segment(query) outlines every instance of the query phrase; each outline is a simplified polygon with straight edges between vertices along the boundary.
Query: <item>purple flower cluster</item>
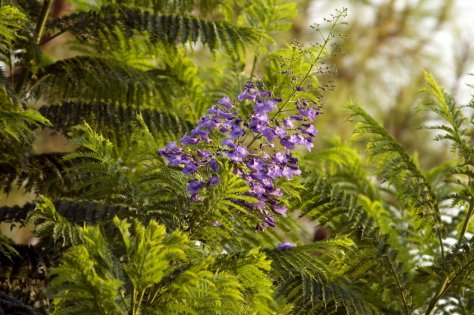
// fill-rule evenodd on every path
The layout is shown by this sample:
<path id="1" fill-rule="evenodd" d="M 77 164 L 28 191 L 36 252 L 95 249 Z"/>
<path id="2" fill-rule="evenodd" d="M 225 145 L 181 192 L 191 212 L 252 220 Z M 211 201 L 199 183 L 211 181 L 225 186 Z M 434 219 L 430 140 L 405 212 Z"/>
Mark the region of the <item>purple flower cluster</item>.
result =
<path id="1" fill-rule="evenodd" d="M 272 97 L 272 92 L 259 90 L 259 86 L 250 83 L 238 97 L 239 102 L 253 102 L 253 112 L 250 118 L 245 118 L 240 115 L 229 97 L 224 97 L 209 109 L 189 135 L 184 135 L 180 141 L 182 148 L 174 142 L 157 151 L 168 160 L 168 166 L 180 167 L 183 173 L 190 176 L 188 190 L 194 200 L 200 200 L 199 192 L 206 186 L 217 185 L 220 181 L 218 176 L 219 162 L 226 160 L 232 165 L 234 174 L 238 175 L 248 183 L 250 189 L 245 195 L 255 198 L 258 202 L 241 204 L 245 207 L 259 211 L 264 219 L 257 226 L 257 230 L 275 226 L 274 214 L 285 216 L 287 210 L 280 200 L 284 193 L 274 184 L 276 180 L 283 177 L 289 180 L 294 176 L 301 174 L 298 164 L 298 159 L 291 153 L 299 144 L 310 150 L 313 146 L 313 139 L 317 132 L 313 122 L 319 112 L 316 107 L 304 100 L 292 102 Z M 206 179 L 202 180 L 202 173 L 208 174 Z M 278 117 L 290 113 L 283 118 Z M 201 170 L 200 176 L 195 176 Z"/>

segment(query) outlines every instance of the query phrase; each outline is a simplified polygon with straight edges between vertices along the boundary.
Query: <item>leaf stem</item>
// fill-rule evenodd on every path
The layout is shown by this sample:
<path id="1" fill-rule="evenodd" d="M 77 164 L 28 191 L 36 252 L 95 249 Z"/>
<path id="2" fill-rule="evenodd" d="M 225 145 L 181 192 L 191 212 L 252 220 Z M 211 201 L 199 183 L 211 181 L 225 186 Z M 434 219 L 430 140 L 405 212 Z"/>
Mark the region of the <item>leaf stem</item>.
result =
<path id="1" fill-rule="evenodd" d="M 42 34 L 44 30 L 46 23 L 47 19 L 49 15 L 53 0 L 44 0 L 43 5 L 42 11 L 36 28 L 36 36 L 35 43 L 39 45 L 41 40 Z"/>
<path id="2" fill-rule="evenodd" d="M 334 29 L 338 23 L 339 19 L 344 15 L 341 13 L 335 18 L 332 24 L 327 37 L 324 38 L 324 42 L 319 51 L 317 55 L 310 64 L 310 66 L 308 70 L 297 85 L 300 86 L 307 80 L 315 66 L 320 60 L 323 53 L 325 51 L 328 44 L 333 37 L 333 33 Z M 292 99 L 295 95 L 297 91 L 295 88 L 290 95 L 282 105 L 282 106 L 278 108 L 277 112 L 271 117 L 271 120 L 275 119 L 283 110 Z M 249 147 L 257 140 L 261 138 L 261 133 L 253 138 L 251 142 L 246 146 Z M 255 58 L 253 62 L 256 62 Z M 307 58 L 305 54 L 303 55 Z"/>
<path id="3" fill-rule="evenodd" d="M 252 78 L 254 75 L 256 69 L 256 65 L 258 60 L 258 53 L 256 53 L 254 57 L 252 66 L 250 74 L 250 78 Z"/>
<path id="4" fill-rule="evenodd" d="M 442 282 L 439 286 L 434 297 L 432 299 L 425 314 L 425 315 L 429 315 L 433 314 L 435 308 L 437 303 L 442 297 L 448 289 L 449 275 L 445 275 L 443 280 Z M 458 243 L 462 242 L 464 238 L 465 233 L 469 224 L 470 219 L 473 214 L 474 210 L 474 200 L 472 200 L 471 199 L 469 208 L 465 219 L 463 225 L 461 232 L 459 236 Z"/>
<path id="5" fill-rule="evenodd" d="M 49 42 L 56 38 L 57 37 L 65 33 L 65 31 L 63 30 L 55 34 L 51 36 L 50 36 L 45 40 L 39 43 L 40 46 L 44 45 Z"/>
<path id="6" fill-rule="evenodd" d="M 458 242 L 460 242 L 462 241 L 467 230 L 468 224 L 469 226 L 470 219 L 472 216 L 474 212 L 474 199 L 471 199 L 468 211 L 465 219 L 463 225 L 461 232 L 459 236 Z"/>
<path id="7" fill-rule="evenodd" d="M 425 315 L 432 315 L 434 311 L 436 305 L 439 300 L 443 295 L 445 291 L 446 286 L 448 282 L 448 277 L 446 274 L 443 281 L 438 288 L 425 313 Z"/>
<path id="8" fill-rule="evenodd" d="M 409 315 L 409 308 L 408 303 L 406 297 L 404 293 L 404 290 L 402 286 L 399 278 L 396 272 L 392 263 L 389 258 L 390 257 L 385 256 L 386 259 L 390 267 L 392 273 L 395 279 L 400 292 L 400 295 L 404 306 L 405 314 Z"/>

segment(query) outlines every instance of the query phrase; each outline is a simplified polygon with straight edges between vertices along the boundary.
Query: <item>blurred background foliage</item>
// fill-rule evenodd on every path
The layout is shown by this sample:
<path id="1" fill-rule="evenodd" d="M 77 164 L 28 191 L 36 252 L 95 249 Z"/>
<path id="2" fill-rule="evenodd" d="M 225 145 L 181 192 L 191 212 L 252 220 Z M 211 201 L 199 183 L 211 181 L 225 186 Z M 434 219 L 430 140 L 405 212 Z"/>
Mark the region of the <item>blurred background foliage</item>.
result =
<path id="1" fill-rule="evenodd" d="M 310 19 L 316 15 L 322 16 L 331 9 L 342 5 L 349 8 L 348 35 L 340 44 L 345 53 L 334 56 L 332 60 L 338 72 L 336 76 L 336 90 L 327 97 L 325 112 L 318 124 L 322 137 L 338 135 L 347 140 L 352 131 L 352 127 L 346 119 L 344 108 L 347 103 L 354 102 L 359 104 L 375 117 L 410 151 L 425 156 L 423 162 L 425 167 L 429 167 L 447 158 L 449 147 L 440 147 L 432 142 L 428 131 L 415 133 L 411 132 L 424 124 L 428 118 L 426 113 L 412 114 L 420 101 L 419 92 L 424 83 L 423 72 L 428 71 L 434 74 L 443 86 L 447 87 L 446 92 L 452 95 L 461 103 L 466 103 L 469 98 L 470 88 L 465 85 L 473 80 L 466 75 L 473 71 L 473 62 L 474 52 L 471 39 L 474 31 L 474 23 L 469 18 L 469 11 L 472 17 L 474 8 L 471 1 L 435 0 L 431 1 L 417 0 L 412 1 L 400 0 L 338 0 L 334 1 L 307 1 L 303 4 L 307 10 L 306 18 Z M 305 39 L 308 33 L 301 33 L 298 27 L 297 33 Z"/>

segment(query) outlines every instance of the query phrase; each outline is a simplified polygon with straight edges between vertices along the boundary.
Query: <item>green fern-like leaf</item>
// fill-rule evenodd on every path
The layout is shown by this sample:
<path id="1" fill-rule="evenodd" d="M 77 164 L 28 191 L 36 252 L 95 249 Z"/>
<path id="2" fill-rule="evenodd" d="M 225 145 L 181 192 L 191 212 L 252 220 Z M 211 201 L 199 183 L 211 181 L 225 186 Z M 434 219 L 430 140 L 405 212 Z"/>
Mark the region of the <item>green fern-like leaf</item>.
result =
<path id="1" fill-rule="evenodd" d="M 98 227 L 87 227 L 80 230 L 83 245 L 73 246 L 67 251 L 60 265 L 52 271 L 56 276 L 50 285 L 50 293 L 55 297 L 55 313 L 59 314 L 92 312 L 96 314 L 107 314 L 111 311 L 115 314 L 164 314 L 173 314 L 185 312 L 196 314 L 232 314 L 239 313 L 243 299 L 243 287 L 238 278 L 229 272 L 212 270 L 212 265 L 214 261 L 213 257 L 201 258 L 195 254 L 197 249 L 182 232 L 166 233 L 166 228 L 152 220 L 146 226 L 136 221 L 132 224 L 116 218 L 112 223 L 118 231 L 108 238 Z M 109 246 L 113 239 L 115 247 Z"/>
<path id="2" fill-rule="evenodd" d="M 105 103 L 112 105 L 126 105 L 137 108 L 144 105 L 150 105 L 152 100 L 160 99 L 164 103 L 171 102 L 170 93 L 172 86 L 166 73 L 158 69 L 152 69 L 145 71 L 129 66 L 120 61 L 105 58 L 81 56 L 59 61 L 47 66 L 38 73 L 38 79 L 33 84 L 30 90 L 38 97 L 44 97 L 49 103 L 66 102 Z"/>
<path id="3" fill-rule="evenodd" d="M 28 216 L 30 221 L 48 221 L 52 224 L 56 221 L 64 219 L 79 226 L 93 224 L 99 222 L 107 222 L 116 216 L 124 218 L 136 216 L 136 210 L 124 205 L 113 205 L 103 204 L 98 202 L 85 200 L 58 199 L 52 201 L 53 208 L 48 204 L 39 207 L 37 202 L 30 202 L 20 206 L 6 206 L 0 207 L 0 222 L 26 222 Z"/>
<path id="4" fill-rule="evenodd" d="M 303 203 L 299 208 L 302 213 L 324 224 L 329 221 L 342 223 L 340 233 L 344 233 L 348 232 L 355 236 L 359 241 L 360 245 L 365 244 L 376 251 L 376 254 L 365 262 L 365 267 L 355 264 L 359 270 L 371 268 L 368 264 L 374 265 L 375 260 L 378 266 L 382 267 L 381 272 L 389 277 L 384 281 L 390 281 L 394 284 L 393 289 L 399 292 L 401 302 L 397 307 L 401 311 L 408 312 L 412 305 L 412 300 L 403 267 L 397 260 L 397 253 L 387 241 L 389 236 L 382 232 L 375 222 L 361 206 L 356 196 L 346 192 L 323 177 L 314 175 L 312 180 L 305 185 L 312 188 L 306 191 L 302 197 Z"/>
<path id="5" fill-rule="evenodd" d="M 254 248 L 245 253 L 239 252 L 235 254 L 226 254 L 218 256 L 213 267 L 217 270 L 222 270 L 236 274 L 245 290 L 245 294 L 243 302 L 246 305 L 242 308 L 250 312 L 255 311 L 259 314 L 274 314 L 275 308 L 273 300 L 273 284 L 268 275 L 271 269 L 271 263 L 266 254 L 257 248 Z M 257 287 L 254 283 L 258 283 Z"/>
<path id="6" fill-rule="evenodd" d="M 14 109 L 18 109 L 21 102 L 18 96 L 15 92 L 11 83 L 11 78 L 7 78 L 4 69 L 0 67 L 0 108 L 3 110 L 9 109 L 10 110 Z"/>
<path id="7" fill-rule="evenodd" d="M 115 25 L 120 25 L 124 33 L 131 35 L 147 33 L 151 42 L 161 42 L 172 44 L 178 41 L 182 43 L 190 42 L 195 43 L 199 40 L 213 50 L 223 46 L 228 54 L 235 55 L 248 42 L 255 42 L 258 37 L 256 31 L 250 28 L 236 27 L 226 21 L 213 21 L 190 16 L 168 15 L 156 15 L 150 12 L 129 8 L 103 7 L 100 11 L 80 12 L 69 15 L 54 22 L 52 27 L 59 32 L 70 31 L 81 41 L 92 41 L 104 32 L 109 34 Z"/>
<path id="8" fill-rule="evenodd" d="M 355 105 L 351 105 L 352 117 L 360 119 L 355 129 L 354 134 L 368 138 L 367 150 L 371 158 L 380 158 L 380 170 L 378 174 L 382 179 L 388 182 L 396 188 L 400 202 L 415 211 L 418 216 L 422 218 L 427 218 L 431 221 L 432 225 L 426 225 L 427 220 L 422 221 L 417 224 L 424 224 L 425 228 L 434 230 L 438 237 L 440 245 L 445 233 L 443 225 L 440 216 L 439 206 L 436 195 L 430 184 L 423 173 L 413 160 L 400 144 L 381 126 L 368 114 L 359 106 Z"/>
<path id="9" fill-rule="evenodd" d="M 13 49 L 13 43 L 17 40 L 22 38 L 21 30 L 27 28 L 27 18 L 25 14 L 20 10 L 16 7 L 11 5 L 1 5 L 0 8 L 0 61 L 9 64 L 11 63 L 10 56 Z"/>
<path id="10" fill-rule="evenodd" d="M 462 297 L 460 293 L 461 288 L 466 288 L 466 293 L 468 294 L 472 293 L 472 288 L 469 288 L 474 278 L 474 237 L 469 240 L 463 241 L 456 244 L 451 251 L 447 253 L 445 260 L 440 260 L 431 266 L 420 269 L 418 279 L 426 282 L 434 279 L 440 283 L 438 289 L 429 306 L 432 310 L 434 308 L 439 299 L 456 299 L 462 303 Z"/>
<path id="11" fill-rule="evenodd" d="M 267 252 L 272 260 L 272 268 L 278 283 L 278 294 L 283 296 L 294 305 L 292 313 L 299 314 L 330 313 L 338 309 L 341 314 L 382 314 L 377 308 L 360 297 L 356 290 L 347 286 L 341 276 L 343 269 L 341 263 L 348 258 L 347 253 L 353 249 L 354 243 L 348 238 L 341 238 L 313 244 L 298 246 L 292 249 L 283 251 L 277 249 Z"/>
<path id="12" fill-rule="evenodd" d="M 14 255 L 19 255 L 18 251 L 12 246 L 12 241 L 5 236 L 6 235 L 0 234 L 0 255 L 1 255 L 8 258 L 9 260 Z"/>
<path id="13" fill-rule="evenodd" d="M 51 237 L 55 243 L 61 241 L 63 246 L 79 244 L 80 240 L 80 237 L 76 227 L 57 213 L 54 205 L 48 198 L 44 198 L 36 204 L 36 209 L 28 213 L 26 220 L 35 223 L 35 234 L 40 237 Z"/>
<path id="14" fill-rule="evenodd" d="M 115 3 L 121 6 L 130 7 L 136 7 L 144 9 L 151 9 L 155 12 L 164 13 L 171 12 L 175 13 L 177 12 L 181 14 L 187 13 L 191 12 L 193 8 L 194 2 L 193 0 L 168 0 L 164 1 L 156 0 L 134 0 L 130 1 L 124 0 L 116 0 L 110 2 Z"/>
<path id="15" fill-rule="evenodd" d="M 43 106 L 38 111 L 50 121 L 55 130 L 61 131 L 65 134 L 68 135 L 72 128 L 87 121 L 92 129 L 103 134 L 108 138 L 120 140 L 118 133 L 130 135 L 133 131 L 133 126 L 137 121 L 137 114 L 140 114 L 149 131 L 154 135 L 163 137 L 172 138 L 171 135 L 180 136 L 192 129 L 191 123 L 182 119 L 175 115 L 161 112 L 151 109 L 136 110 L 126 107 L 117 107 L 104 104 L 65 103 L 60 105 Z M 113 142 L 118 145 L 119 143 Z"/>
<path id="16" fill-rule="evenodd" d="M 38 127 L 48 125 L 50 125 L 50 122 L 38 112 L 34 110 L 18 111 L 8 111 L 0 110 L 0 132 L 7 137 L 15 139 L 18 142 L 22 140 L 27 140 L 30 135 L 31 137 L 31 131 L 32 127 Z"/>
<path id="17" fill-rule="evenodd" d="M 0 314 L 16 314 L 33 315 L 37 315 L 38 313 L 31 307 L 14 298 L 10 295 L 3 292 L 0 292 Z"/>
<path id="18" fill-rule="evenodd" d="M 437 125 L 428 127 L 431 129 L 437 129 L 444 133 L 437 136 L 437 140 L 447 139 L 452 141 L 455 150 L 457 150 L 463 159 L 464 164 L 474 165 L 474 149 L 471 142 L 469 129 L 467 127 L 468 120 L 462 110 L 456 106 L 454 99 L 445 93 L 431 74 L 427 73 L 424 76 L 429 86 L 424 91 L 428 97 L 427 102 L 424 104 L 425 108 L 432 111 L 448 125 Z"/>

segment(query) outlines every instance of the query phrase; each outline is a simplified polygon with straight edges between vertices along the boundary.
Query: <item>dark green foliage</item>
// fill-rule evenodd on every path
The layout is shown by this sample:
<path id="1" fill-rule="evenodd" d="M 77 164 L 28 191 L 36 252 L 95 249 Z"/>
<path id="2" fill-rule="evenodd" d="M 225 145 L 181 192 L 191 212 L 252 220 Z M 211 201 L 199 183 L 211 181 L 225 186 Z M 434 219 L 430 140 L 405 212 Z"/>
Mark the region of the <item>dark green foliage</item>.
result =
<path id="1" fill-rule="evenodd" d="M 0 292 L 0 314 L 3 315 L 13 314 L 18 315 L 34 315 L 38 314 L 38 313 L 34 311 L 32 307 L 26 305 L 9 295 L 2 292 Z"/>
<path id="2" fill-rule="evenodd" d="M 138 110 L 126 107 L 117 107 L 108 105 L 101 103 L 96 104 L 74 103 L 64 103 L 60 105 L 43 106 L 38 111 L 51 122 L 55 130 L 61 131 L 68 136 L 72 126 L 76 126 L 81 124 L 85 121 L 89 122 L 92 128 L 105 135 L 110 138 L 113 138 L 117 132 L 129 134 L 133 131 L 133 125 L 137 120 L 137 114 L 141 115 L 146 125 L 152 134 L 157 135 L 164 133 L 176 135 L 181 135 L 192 130 L 192 124 L 176 115 L 161 112 L 151 109 Z"/>
<path id="3" fill-rule="evenodd" d="M 56 32 L 70 31 L 81 41 L 89 41 L 99 38 L 103 34 L 113 35 L 119 28 L 127 37 L 145 33 L 148 37 L 150 43 L 164 42 L 170 44 L 178 42 L 185 43 L 190 42 L 195 43 L 199 40 L 213 50 L 223 47 L 227 53 L 233 55 L 243 47 L 244 43 L 255 42 L 259 34 L 252 28 L 237 28 L 226 21 L 213 21 L 187 15 L 157 15 L 150 11 L 128 8 L 113 7 L 102 7 L 99 11 L 80 12 L 69 15 L 53 22 L 52 30 Z"/>
<path id="4" fill-rule="evenodd" d="M 158 69 L 151 69 L 144 71 L 129 66 L 120 61 L 106 58 L 82 56 L 59 61 L 46 67 L 37 74 L 38 78 L 30 91 L 50 102 L 72 102 L 77 101 L 89 103 L 97 103 L 104 102 L 111 105 L 124 105 L 139 108 L 141 104 L 149 105 L 152 99 L 158 98 L 162 103 L 170 102 L 171 98 L 172 83 L 165 72 Z"/>
<path id="5" fill-rule="evenodd" d="M 58 153 L 52 153 L 33 155 L 26 157 L 10 154 L 16 152 L 10 152 L 5 154 L 5 162 L 1 165 L 2 173 L 0 180 L 1 186 L 4 192 L 9 192 L 15 184 L 19 186 L 24 186 L 27 190 L 34 191 L 39 191 L 56 196 L 62 194 L 68 195 L 70 192 L 69 187 L 71 187 L 72 182 L 65 178 L 63 173 L 65 169 L 73 165 L 63 159 L 64 154 Z M 44 181 L 43 178 L 49 178 L 49 181 Z M 81 180 L 80 177 L 76 179 Z"/>
<path id="6" fill-rule="evenodd" d="M 375 283 L 380 280 L 385 286 L 389 282 L 393 282 L 393 290 L 399 291 L 400 296 L 406 312 L 411 307 L 410 294 L 406 281 L 406 276 L 403 272 L 403 267 L 396 257 L 397 253 L 387 241 L 389 235 L 383 235 L 383 233 L 370 216 L 359 203 L 358 199 L 355 195 L 346 192 L 323 177 L 316 176 L 313 180 L 307 183 L 306 187 L 313 187 L 307 191 L 307 195 L 302 197 L 306 201 L 301 205 L 300 210 L 303 214 L 307 215 L 323 224 L 330 222 L 336 222 L 339 229 L 339 233 L 343 234 L 348 233 L 352 234 L 358 241 L 360 251 L 349 265 L 348 273 L 354 273 L 358 279 L 370 277 L 367 273 L 371 268 L 380 267 L 388 277 L 379 278 L 380 274 L 377 274 L 375 279 L 370 279 Z"/>
<path id="7" fill-rule="evenodd" d="M 355 250 L 354 243 L 349 239 L 340 238 L 308 245 L 304 245 L 288 251 L 273 250 L 268 252 L 269 256 L 272 260 L 273 271 L 278 284 L 278 293 L 286 297 L 287 301 L 293 305 L 293 313 L 298 314 L 312 314 L 323 311 L 328 313 L 335 312 L 338 308 L 344 310 L 343 312 L 349 314 L 378 314 L 377 308 L 361 298 L 356 288 L 351 288 L 341 276 L 340 267 L 345 263 L 346 254 Z"/>

